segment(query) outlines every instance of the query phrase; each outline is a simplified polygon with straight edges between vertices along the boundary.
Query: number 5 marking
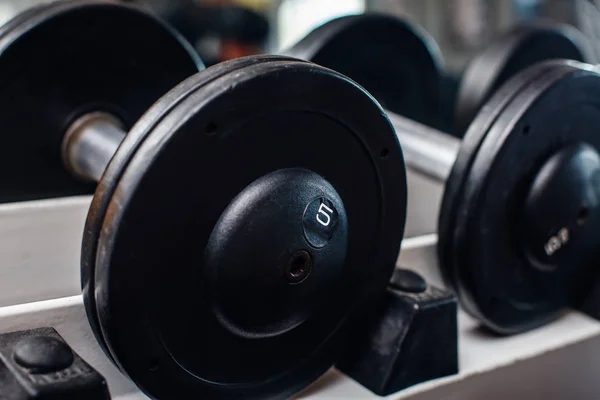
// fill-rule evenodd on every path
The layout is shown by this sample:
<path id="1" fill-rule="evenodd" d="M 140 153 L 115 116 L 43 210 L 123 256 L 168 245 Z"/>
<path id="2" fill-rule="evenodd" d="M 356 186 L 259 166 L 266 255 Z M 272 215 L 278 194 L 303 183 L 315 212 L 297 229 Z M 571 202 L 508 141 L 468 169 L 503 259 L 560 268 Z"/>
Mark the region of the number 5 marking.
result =
<path id="1" fill-rule="evenodd" d="M 323 203 L 321 203 L 316 216 L 317 222 L 326 227 L 331 223 L 331 215 L 329 214 L 333 214 L 333 210 Z M 326 219 L 325 221 L 321 219 L 321 215 L 323 215 Z"/>

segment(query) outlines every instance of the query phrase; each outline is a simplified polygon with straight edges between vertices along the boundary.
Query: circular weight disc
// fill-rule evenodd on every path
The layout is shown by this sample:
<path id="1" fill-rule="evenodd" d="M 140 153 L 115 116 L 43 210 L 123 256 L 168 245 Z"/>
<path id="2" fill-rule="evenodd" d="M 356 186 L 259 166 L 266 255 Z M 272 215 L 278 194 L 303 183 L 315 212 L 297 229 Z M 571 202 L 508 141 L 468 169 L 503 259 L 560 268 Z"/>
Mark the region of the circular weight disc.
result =
<path id="1" fill-rule="evenodd" d="M 197 89 L 211 81 L 239 68 L 262 62 L 278 60 L 294 60 L 287 57 L 263 55 L 265 56 L 247 57 L 216 65 L 204 71 L 201 75 L 195 76 L 179 84 L 153 105 L 132 128 L 117 150 L 98 185 L 86 221 L 82 243 L 81 274 L 84 304 L 89 321 L 96 338 L 107 354 L 112 358 L 100 329 L 100 324 L 97 316 L 94 289 L 96 255 L 97 247 L 104 216 L 110 201 L 125 167 L 147 136 L 162 119 L 168 113 Z"/>
<path id="2" fill-rule="evenodd" d="M 326 23 L 313 31 L 289 50 L 285 54 L 311 61 L 344 74 L 357 82 L 369 91 L 386 109 L 430 125 L 436 125 L 439 110 L 440 70 L 443 63 L 439 49 L 431 37 L 418 26 L 405 20 L 381 14 L 366 14 L 339 18 Z"/>
<path id="3" fill-rule="evenodd" d="M 520 210 L 530 184 L 545 161 L 559 149 L 577 142 L 584 142 L 598 149 L 600 145 L 600 138 L 595 129 L 600 123 L 599 107 L 600 75 L 592 71 L 583 63 L 554 61 L 539 65 L 525 72 L 542 71 L 513 96 L 486 131 L 479 132 L 483 139 L 469 167 L 462 169 L 462 189 L 455 202 L 469 212 L 455 212 L 452 230 L 447 228 L 442 246 L 446 249 L 443 260 L 454 275 L 457 292 L 465 309 L 482 320 L 485 325 L 500 334 L 512 334 L 532 329 L 553 319 L 561 309 L 567 305 L 576 281 L 585 272 L 576 266 L 586 263 L 563 264 L 551 271 L 542 271 L 532 266 L 519 245 Z M 466 135 L 477 135 L 475 122 Z"/>
<path id="4" fill-rule="evenodd" d="M 534 23 L 522 24 L 512 29 L 494 41 L 468 64 L 460 84 L 457 97 L 453 134 L 458 137 L 462 137 L 481 108 L 492 95 L 497 90 L 514 75 L 530 66 L 542 61 L 554 59 L 566 59 L 582 61 L 586 59 L 587 45 L 586 40 L 582 33 L 573 27 L 565 25 L 543 21 L 539 21 Z"/>
<path id="5" fill-rule="evenodd" d="M 157 120 L 127 164 L 108 200 L 105 214 L 90 214 L 87 226 L 101 226 L 97 248 L 86 258 L 96 261 L 94 287 L 97 313 L 103 337 L 115 361 L 142 389 L 154 397 L 261 398 L 290 396 L 330 368 L 350 329 L 352 317 L 366 310 L 385 288 L 393 270 L 403 232 L 406 202 L 406 180 L 402 153 L 391 125 L 372 98 L 348 79 L 328 69 L 300 61 L 265 60 L 254 65 L 242 66 L 201 85 L 195 85 L 211 68 L 183 83 L 191 89 L 189 95 Z M 202 273 L 204 248 L 215 224 L 231 200 L 250 183 L 275 170 L 302 167 L 327 178 L 344 201 L 349 226 L 348 251 L 344 275 L 327 300 L 309 320 L 282 335 L 259 339 L 249 339 L 229 333 L 208 308 Z"/>
<path id="6" fill-rule="evenodd" d="M 0 30 L 0 75 L 4 77 L 0 82 L 0 106 L 4 111 L 0 120 L 0 129 L 7 133 L 5 144 L 0 151 L 0 179 L 2 183 L 0 202 L 5 202 L 93 193 L 94 185 L 78 181 L 63 167 L 60 150 L 62 138 L 69 124 L 83 113 L 98 110 L 109 112 L 119 118 L 127 129 L 137 120 L 150 105 L 175 85 L 202 68 L 202 64 L 189 45 L 173 31 L 154 17 L 136 8 L 109 1 L 90 0 L 74 2 L 59 2 L 35 8 L 17 17 Z"/>

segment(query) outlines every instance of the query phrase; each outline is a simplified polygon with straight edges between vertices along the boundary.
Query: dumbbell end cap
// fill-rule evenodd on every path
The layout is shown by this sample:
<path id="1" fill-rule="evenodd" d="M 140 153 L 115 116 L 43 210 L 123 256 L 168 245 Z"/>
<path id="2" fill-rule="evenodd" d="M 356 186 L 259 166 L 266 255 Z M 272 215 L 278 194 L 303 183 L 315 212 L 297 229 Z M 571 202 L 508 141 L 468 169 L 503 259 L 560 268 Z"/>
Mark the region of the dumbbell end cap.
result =
<path id="1" fill-rule="evenodd" d="M 267 174 L 250 184 L 230 203 L 217 222 L 206 247 L 203 272 L 208 286 L 213 310 L 219 321 L 231 332 L 246 338 L 259 338 L 280 335 L 303 323 L 317 310 L 325 295 L 340 282 L 347 251 L 348 235 L 347 219 L 342 200 L 331 184 L 319 175 L 305 169 L 289 168 Z"/>
<path id="2" fill-rule="evenodd" d="M 585 256 L 589 251 L 596 252 L 596 233 L 599 229 L 600 220 L 597 210 L 600 206 L 600 156 L 594 148 L 584 143 L 579 143 L 561 149 L 546 161 L 533 181 L 524 204 L 522 226 L 524 249 L 533 266 L 542 270 L 552 271 L 560 265 L 571 265 L 575 259 L 585 261 L 591 258 Z"/>

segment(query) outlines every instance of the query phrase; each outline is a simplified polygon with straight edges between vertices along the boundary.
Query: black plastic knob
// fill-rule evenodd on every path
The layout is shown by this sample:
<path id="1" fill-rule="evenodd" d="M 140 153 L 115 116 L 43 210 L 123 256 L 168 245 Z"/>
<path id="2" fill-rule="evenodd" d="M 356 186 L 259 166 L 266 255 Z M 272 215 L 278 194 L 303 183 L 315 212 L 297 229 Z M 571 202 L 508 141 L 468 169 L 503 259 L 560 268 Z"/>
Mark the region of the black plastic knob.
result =
<path id="1" fill-rule="evenodd" d="M 390 287 L 394 289 L 409 293 L 421 293 L 427 291 L 427 283 L 424 278 L 415 272 L 410 270 L 404 269 L 396 269 L 393 274 L 390 283 Z"/>
<path id="2" fill-rule="evenodd" d="M 28 369 L 33 373 L 46 373 L 59 371 L 69 367 L 74 362 L 74 357 L 70 348 L 63 342 L 55 338 L 46 336 L 32 336 L 24 339 L 17 343 L 14 349 L 14 361 L 22 367 Z"/>

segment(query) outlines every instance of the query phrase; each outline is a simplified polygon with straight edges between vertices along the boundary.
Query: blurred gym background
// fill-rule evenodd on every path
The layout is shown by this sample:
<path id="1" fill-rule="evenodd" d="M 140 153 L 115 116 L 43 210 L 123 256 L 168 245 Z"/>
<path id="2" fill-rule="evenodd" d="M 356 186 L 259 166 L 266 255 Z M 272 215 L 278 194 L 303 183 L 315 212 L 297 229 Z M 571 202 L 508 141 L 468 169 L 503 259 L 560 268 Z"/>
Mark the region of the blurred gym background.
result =
<path id="1" fill-rule="evenodd" d="M 128 0 L 141 4 L 171 22 L 194 44 L 207 64 L 212 64 L 226 59 L 263 52 L 276 52 L 295 42 L 313 28 L 338 16 L 374 11 L 405 16 L 419 23 L 437 40 L 444 58 L 447 71 L 460 71 L 476 51 L 483 47 L 494 35 L 521 20 L 539 17 L 572 24 L 589 34 L 597 31 L 589 19 L 596 19 L 595 24 L 600 24 L 600 18 L 592 0 Z M 0 25 L 24 9 L 49 0 L 0 0 Z"/>

